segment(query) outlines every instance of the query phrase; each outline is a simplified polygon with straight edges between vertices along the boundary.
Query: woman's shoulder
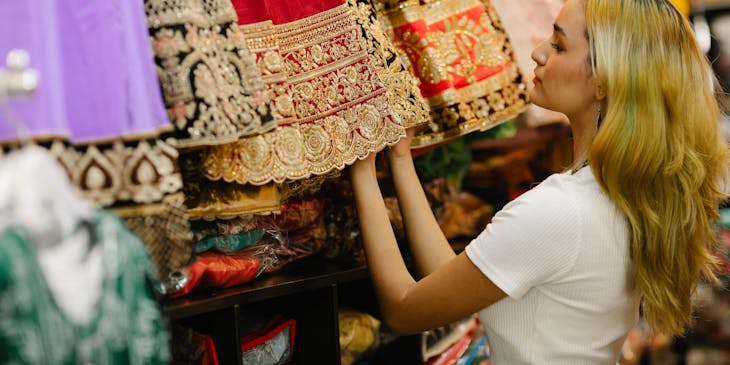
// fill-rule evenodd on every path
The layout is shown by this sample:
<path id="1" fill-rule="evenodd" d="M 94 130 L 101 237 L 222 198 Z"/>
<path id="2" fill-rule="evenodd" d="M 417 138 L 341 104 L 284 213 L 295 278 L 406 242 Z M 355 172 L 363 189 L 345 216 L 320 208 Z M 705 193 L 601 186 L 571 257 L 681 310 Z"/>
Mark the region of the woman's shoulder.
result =
<path id="1" fill-rule="evenodd" d="M 590 213 L 585 210 L 591 210 L 598 205 L 612 204 L 607 198 L 593 176 L 590 168 L 586 167 L 574 174 L 568 173 L 558 173 L 551 175 L 540 183 L 504 206 L 503 210 L 525 218 L 529 220 L 542 219 L 549 219 L 555 224 L 564 224 L 573 225 L 577 223 Z"/>

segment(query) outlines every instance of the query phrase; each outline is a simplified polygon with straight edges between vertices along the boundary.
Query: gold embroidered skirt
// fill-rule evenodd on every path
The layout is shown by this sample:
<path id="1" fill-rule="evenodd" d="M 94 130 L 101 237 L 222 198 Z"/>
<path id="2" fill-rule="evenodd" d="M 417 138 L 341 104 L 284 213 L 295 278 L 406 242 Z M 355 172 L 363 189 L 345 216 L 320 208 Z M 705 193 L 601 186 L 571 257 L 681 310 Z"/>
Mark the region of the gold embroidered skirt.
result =
<path id="1" fill-rule="evenodd" d="M 259 66 L 283 65 L 283 72 L 271 72 L 269 76 L 282 82 L 269 82 L 270 89 L 281 86 L 281 92 L 270 92 L 278 118 L 277 127 L 270 132 L 244 138 L 235 143 L 207 148 L 208 154 L 203 165 L 206 178 L 241 184 L 263 185 L 327 174 L 396 142 L 405 135 L 404 126 L 391 107 L 388 93 L 368 54 L 365 40 L 350 8 L 341 0 L 314 2 L 298 7 L 288 0 L 269 1 L 265 3 L 269 10 L 274 8 L 284 11 L 270 13 L 281 63 L 273 60 L 277 52 L 259 53 Z M 302 18 L 290 19 L 289 9 L 311 10 L 317 6 L 326 7 Z M 282 73 L 286 74 L 285 82 Z"/>
<path id="2" fill-rule="evenodd" d="M 516 62 L 507 36 L 497 16 L 488 0 L 399 1 L 387 0 L 374 0 L 379 19 L 400 51 L 410 71 L 420 79 L 420 91 L 431 107 L 431 128 L 416 136 L 412 144 L 414 148 L 430 146 L 473 131 L 487 129 L 516 116 L 524 110 L 527 104 L 527 96 L 523 79 Z"/>

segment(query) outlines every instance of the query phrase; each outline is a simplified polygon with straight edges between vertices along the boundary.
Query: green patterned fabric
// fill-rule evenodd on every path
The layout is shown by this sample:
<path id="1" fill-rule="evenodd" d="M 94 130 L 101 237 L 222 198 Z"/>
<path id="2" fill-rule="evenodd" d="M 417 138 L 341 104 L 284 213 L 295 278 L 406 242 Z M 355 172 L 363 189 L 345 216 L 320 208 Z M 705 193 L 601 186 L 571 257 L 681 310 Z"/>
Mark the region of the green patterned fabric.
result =
<path id="1" fill-rule="evenodd" d="M 0 364 L 41 364 L 45 365 L 74 364 L 168 364 L 170 359 L 167 328 L 158 303 L 153 296 L 154 269 L 141 241 L 135 236 L 114 216 L 105 212 L 99 212 L 91 224 L 96 244 L 101 245 L 104 264 L 104 274 L 101 297 L 90 322 L 83 325 L 76 324 L 68 319 L 58 306 L 45 280 L 36 256 L 35 246 L 23 229 L 10 228 L 0 233 Z"/>
<path id="2" fill-rule="evenodd" d="M 213 249 L 225 253 L 235 253 L 245 248 L 250 247 L 258 243 L 263 237 L 265 233 L 265 229 L 256 229 L 256 230 L 234 234 L 224 234 L 208 236 L 195 243 L 194 251 L 196 254 Z"/>

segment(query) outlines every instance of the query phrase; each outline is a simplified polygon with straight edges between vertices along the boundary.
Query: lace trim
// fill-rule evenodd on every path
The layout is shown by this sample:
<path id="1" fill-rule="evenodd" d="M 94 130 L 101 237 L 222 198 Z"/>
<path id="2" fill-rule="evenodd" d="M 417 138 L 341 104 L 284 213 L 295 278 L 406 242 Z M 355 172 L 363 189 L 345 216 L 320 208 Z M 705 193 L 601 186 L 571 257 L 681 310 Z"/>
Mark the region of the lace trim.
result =
<path id="1" fill-rule="evenodd" d="M 398 57 L 398 50 L 388 37 L 376 17 L 370 0 L 348 0 L 347 2 L 353 12 L 367 46 L 367 50 L 371 60 L 384 84 L 388 92 L 388 98 L 396 116 L 400 117 L 404 127 L 409 128 L 423 125 L 430 120 L 429 111 L 429 106 L 423 98 L 418 87 L 418 80 L 408 72 Z"/>
<path id="2" fill-rule="evenodd" d="M 445 0 L 417 6 L 406 6 L 381 14 L 379 18 L 398 47 L 410 71 L 420 79 L 422 92 L 432 108 L 430 130 L 425 130 L 414 138 L 412 148 L 423 147 L 478 130 L 488 129 L 524 111 L 528 102 L 526 90 L 509 41 L 499 19 L 488 1 L 470 0 L 465 1 Z"/>
<path id="3" fill-rule="evenodd" d="M 66 170 L 73 184 L 78 187 L 84 198 L 104 208 L 120 202 L 128 202 L 138 204 L 149 204 L 161 201 L 165 195 L 180 191 L 182 187 L 182 180 L 177 163 L 178 151 L 163 141 L 153 139 L 134 142 L 117 141 L 109 144 L 78 146 L 59 141 L 52 142 L 48 148 Z"/>
<path id="4" fill-rule="evenodd" d="M 396 142 L 406 134 L 399 120 L 394 119 L 387 92 L 369 60 L 363 39 L 346 4 L 314 16 L 277 27 L 281 54 L 290 73 L 289 80 L 296 122 L 278 126 L 274 131 L 261 135 L 245 138 L 233 144 L 211 147 L 203 165 L 207 179 L 247 184 L 262 185 L 272 181 L 277 183 L 325 174 L 333 170 L 341 170 L 356 160 Z"/>
<path id="5" fill-rule="evenodd" d="M 179 148 L 184 148 L 233 142 L 243 136 L 266 132 L 275 127 L 269 109 L 264 87 L 253 56 L 246 47 L 246 42 L 236 23 L 236 13 L 230 2 L 223 0 L 147 0 L 145 4 L 157 69 L 169 117 L 176 130 L 169 141 Z"/>

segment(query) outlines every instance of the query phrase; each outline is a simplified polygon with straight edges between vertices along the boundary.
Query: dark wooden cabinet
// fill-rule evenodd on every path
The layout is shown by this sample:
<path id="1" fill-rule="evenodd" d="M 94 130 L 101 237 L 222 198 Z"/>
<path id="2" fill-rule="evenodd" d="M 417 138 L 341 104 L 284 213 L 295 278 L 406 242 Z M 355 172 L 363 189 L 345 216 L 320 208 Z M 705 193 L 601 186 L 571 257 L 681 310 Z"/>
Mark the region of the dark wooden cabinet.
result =
<path id="1" fill-rule="evenodd" d="M 165 303 L 164 310 L 170 321 L 209 335 L 213 337 L 221 364 L 241 364 L 240 338 L 244 335 L 239 327 L 247 320 L 247 315 L 260 314 L 279 314 L 296 320 L 296 331 L 294 351 L 294 364 L 340 364 L 338 311 L 341 306 L 378 311 L 366 266 L 344 266 L 325 262 L 321 260 L 310 260 L 303 264 L 298 264 L 280 273 L 261 276 L 247 285 L 213 292 L 195 294 Z"/>

